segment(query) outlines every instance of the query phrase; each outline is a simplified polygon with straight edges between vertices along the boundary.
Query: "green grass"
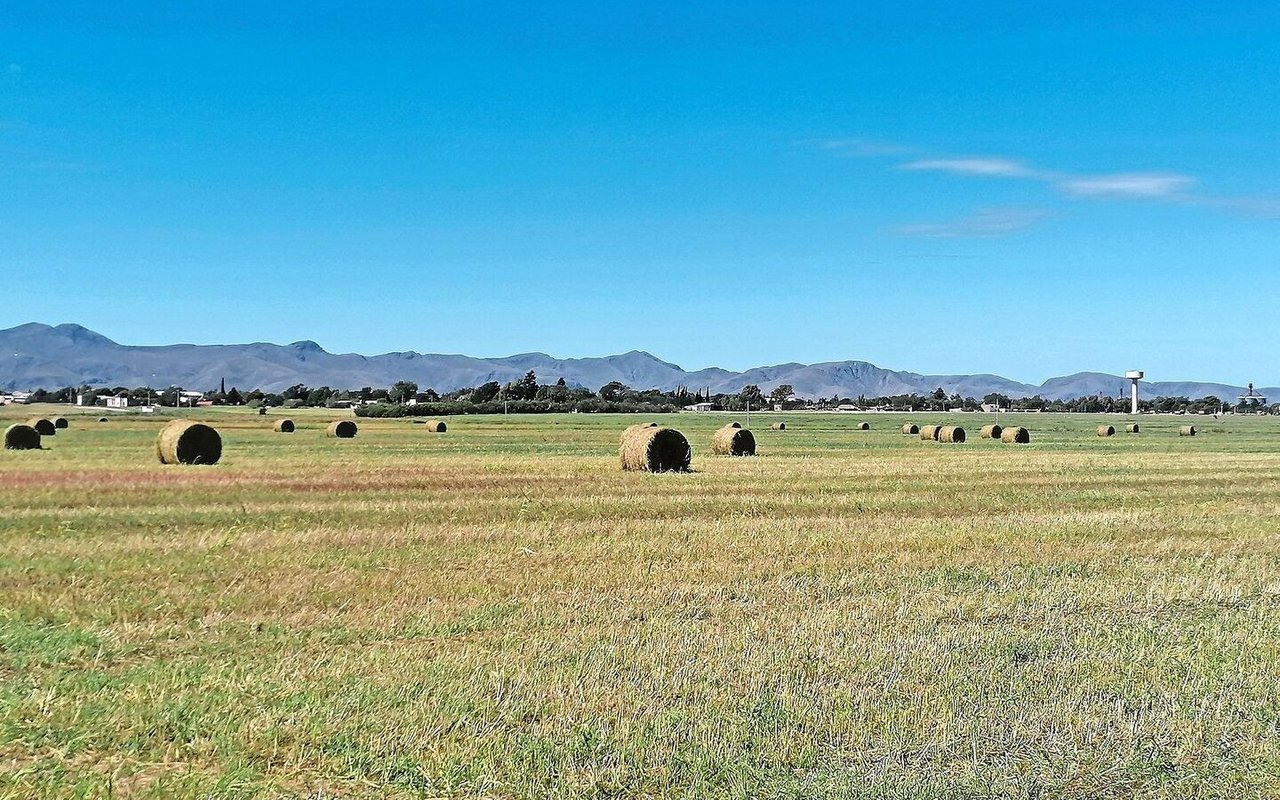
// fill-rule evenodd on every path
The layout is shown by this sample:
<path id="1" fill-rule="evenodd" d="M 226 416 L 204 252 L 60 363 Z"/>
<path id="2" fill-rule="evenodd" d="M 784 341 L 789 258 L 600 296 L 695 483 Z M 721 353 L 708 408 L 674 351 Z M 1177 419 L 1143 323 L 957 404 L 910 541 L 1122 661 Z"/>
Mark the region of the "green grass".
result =
<path id="1" fill-rule="evenodd" d="M 1033 444 L 1013 447 L 976 438 L 985 415 L 913 415 L 914 422 L 952 421 L 969 429 L 969 443 L 948 446 L 898 434 L 905 415 L 761 415 L 753 420 L 759 458 L 711 457 L 709 441 L 722 416 L 665 417 L 694 443 L 694 474 L 647 476 L 617 470 L 617 435 L 633 418 L 598 415 L 451 418 L 444 436 L 406 420 L 361 420 L 356 440 L 325 439 L 324 424 L 343 412 L 291 411 L 298 433 L 271 433 L 271 417 L 215 408 L 196 412 L 224 434 L 224 460 L 215 467 L 161 467 L 153 441 L 163 418 L 77 416 L 40 451 L 0 453 L 0 797 L 498 797 L 549 798 L 1142 797 L 1280 797 L 1280 422 L 1270 418 L 1142 417 L 1143 434 L 1097 438 L 1098 416 L 1002 415 L 1032 430 Z M 8 420 L 67 409 L 0 408 L 0 427 Z M 1200 430 L 1195 439 L 1176 436 L 1189 421 Z"/>

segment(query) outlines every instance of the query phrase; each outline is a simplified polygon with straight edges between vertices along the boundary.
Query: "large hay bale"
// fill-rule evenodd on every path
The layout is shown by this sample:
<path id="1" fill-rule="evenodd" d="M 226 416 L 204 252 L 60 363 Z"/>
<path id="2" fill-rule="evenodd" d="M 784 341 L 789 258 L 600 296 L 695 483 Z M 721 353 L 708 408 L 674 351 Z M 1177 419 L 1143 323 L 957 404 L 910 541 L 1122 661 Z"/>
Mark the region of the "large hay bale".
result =
<path id="1" fill-rule="evenodd" d="M 771 425 L 771 429 L 777 431 L 781 431 L 786 430 L 786 422 L 778 422 Z"/>
<path id="2" fill-rule="evenodd" d="M 621 467 L 624 471 L 664 472 L 668 471 L 689 472 L 691 461 L 691 448 L 685 436 L 675 429 L 650 424 L 630 425 L 621 436 L 619 452 Z"/>
<path id="3" fill-rule="evenodd" d="M 902 426 L 901 431 L 903 435 L 916 435 L 920 433 L 920 427 L 913 423 L 907 423 Z"/>
<path id="4" fill-rule="evenodd" d="M 447 430 L 447 426 L 445 422 L 440 420 L 431 420 L 426 423 L 428 432 L 437 433 L 445 433 Z"/>
<path id="5" fill-rule="evenodd" d="M 1003 427 L 998 424 L 991 424 L 982 427 L 980 431 L 980 438 L 985 439 L 1001 439 L 1003 431 Z"/>
<path id="6" fill-rule="evenodd" d="M 939 430 L 938 437 L 938 441 L 948 443 L 965 443 L 967 435 L 965 429 L 959 426 L 944 426 Z"/>
<path id="7" fill-rule="evenodd" d="M 936 425 L 927 425 L 919 428 L 919 433 L 920 439 L 926 441 L 937 441 L 942 426 Z"/>
<path id="8" fill-rule="evenodd" d="M 291 433 L 295 432 L 296 427 L 294 422 L 290 419 L 278 419 L 273 425 L 273 431 L 280 433 Z"/>
<path id="9" fill-rule="evenodd" d="M 1103 425 L 1097 427 L 1097 435 L 1100 437 L 1109 437 L 1115 435 L 1115 430 L 1114 426 L 1108 425 Z"/>
<path id="10" fill-rule="evenodd" d="M 859 423 L 855 426 L 855 430 L 863 431 L 870 430 L 871 427 L 869 423 L 864 421 Z"/>
<path id="11" fill-rule="evenodd" d="M 222 452 L 222 440 L 216 430 L 207 425 L 187 420 L 174 420 L 162 429 L 157 438 L 157 455 L 162 464 L 210 465 L 218 463 Z"/>
<path id="12" fill-rule="evenodd" d="M 1010 443 L 1023 444 L 1030 443 L 1030 437 L 1029 430 L 1024 427 L 1009 427 L 1003 429 L 1000 439 L 1003 443 Z"/>
<path id="13" fill-rule="evenodd" d="M 4 450 L 25 450 L 41 448 L 41 435 L 33 426 L 22 424 L 14 424 L 5 429 L 3 442 Z"/>
<path id="14" fill-rule="evenodd" d="M 749 430 L 741 428 L 734 423 L 718 429 L 714 434 L 712 440 L 712 450 L 714 454 L 736 456 L 755 456 L 756 446 L 754 436 Z"/>
<path id="15" fill-rule="evenodd" d="M 1135 423 L 1131 423 L 1126 426 L 1126 430 L 1128 433 L 1135 434 L 1140 433 L 1140 428 L 1139 424 Z"/>
<path id="16" fill-rule="evenodd" d="M 1179 433 L 1180 436 L 1196 436 L 1196 430 L 1195 426 L 1190 425 L 1180 426 Z"/>
<path id="17" fill-rule="evenodd" d="M 326 430 L 326 436 L 332 438 L 354 438 L 358 431 L 358 427 L 355 422 L 348 420 L 340 420 L 330 423 Z"/>
<path id="18" fill-rule="evenodd" d="M 43 418 L 32 418 L 25 424 L 35 429 L 41 436 L 52 436 L 56 434 L 56 427 L 51 420 Z"/>
<path id="19" fill-rule="evenodd" d="M 67 429 L 69 426 L 69 420 L 64 417 L 55 417 L 53 423 L 56 429 Z"/>

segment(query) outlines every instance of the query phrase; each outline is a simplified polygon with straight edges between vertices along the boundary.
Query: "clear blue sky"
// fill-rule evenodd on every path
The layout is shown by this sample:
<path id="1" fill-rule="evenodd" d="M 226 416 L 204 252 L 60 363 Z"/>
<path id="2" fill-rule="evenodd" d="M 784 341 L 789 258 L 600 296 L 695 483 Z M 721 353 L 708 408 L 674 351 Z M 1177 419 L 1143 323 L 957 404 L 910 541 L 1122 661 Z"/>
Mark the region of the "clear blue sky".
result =
<path id="1" fill-rule="evenodd" d="M 78 322 L 127 344 L 316 340 L 333 352 L 411 350 L 493 355 L 539 350 L 566 357 L 644 349 L 689 368 L 854 359 L 921 372 L 993 372 L 1029 382 L 1076 371 L 1145 368 L 1150 378 L 1280 383 L 1274 351 L 1280 315 L 1280 3 L 1261 3 L 842 3 L 507 4 L 503 3 L 305 4 L 8 3 L 0 27 L 0 251 L 6 286 L 0 324 Z"/>

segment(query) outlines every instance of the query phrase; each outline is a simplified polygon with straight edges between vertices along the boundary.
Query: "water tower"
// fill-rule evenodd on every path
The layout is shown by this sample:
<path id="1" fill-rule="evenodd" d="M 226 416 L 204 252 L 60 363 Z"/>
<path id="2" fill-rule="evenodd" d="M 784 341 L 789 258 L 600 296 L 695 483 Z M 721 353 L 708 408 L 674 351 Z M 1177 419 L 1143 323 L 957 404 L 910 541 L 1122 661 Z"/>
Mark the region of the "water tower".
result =
<path id="1" fill-rule="evenodd" d="M 1125 373 L 1125 377 L 1131 382 L 1131 413 L 1136 415 L 1139 411 L 1138 403 L 1139 381 L 1144 378 L 1144 372 L 1140 370 L 1130 370 Z"/>

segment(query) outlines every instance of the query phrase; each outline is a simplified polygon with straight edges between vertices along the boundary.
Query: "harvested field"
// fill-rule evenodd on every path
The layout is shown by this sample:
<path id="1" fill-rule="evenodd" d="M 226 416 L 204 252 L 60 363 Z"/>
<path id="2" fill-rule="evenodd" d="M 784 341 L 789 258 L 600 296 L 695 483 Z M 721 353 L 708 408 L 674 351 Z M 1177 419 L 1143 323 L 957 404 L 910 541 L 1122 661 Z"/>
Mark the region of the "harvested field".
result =
<path id="1" fill-rule="evenodd" d="M 634 419 L 604 414 L 452 417 L 448 436 L 409 435 L 404 420 L 360 419 L 360 436 L 339 445 L 320 436 L 331 412 L 289 411 L 307 435 L 279 436 L 250 411 L 219 408 L 189 412 L 225 437 L 216 469 L 164 468 L 152 455 L 163 419 L 113 413 L 111 425 L 90 425 L 61 406 L 24 412 L 68 415 L 73 431 L 37 453 L 0 452 L 0 797 L 640 797 L 735 798 L 962 797 L 1240 798 L 1280 795 L 1280 529 L 1280 423 L 1268 417 L 1195 418 L 1203 436 L 1178 438 L 1187 417 L 1144 416 L 1143 435 L 1098 440 L 1092 415 L 1001 415 L 1005 428 L 1034 427 L 1032 447 L 932 447 L 900 433 L 908 415 L 879 414 L 873 430 L 851 435 L 853 421 L 836 414 L 806 414 L 756 458 L 715 458 L 698 445 L 692 474 L 620 472 L 619 435 Z M 707 443 L 725 415 L 663 417 L 695 443 Z M 0 428 L 24 419 L 22 410 L 3 407 Z M 974 421 L 960 414 L 937 417 L 947 427 Z"/>

